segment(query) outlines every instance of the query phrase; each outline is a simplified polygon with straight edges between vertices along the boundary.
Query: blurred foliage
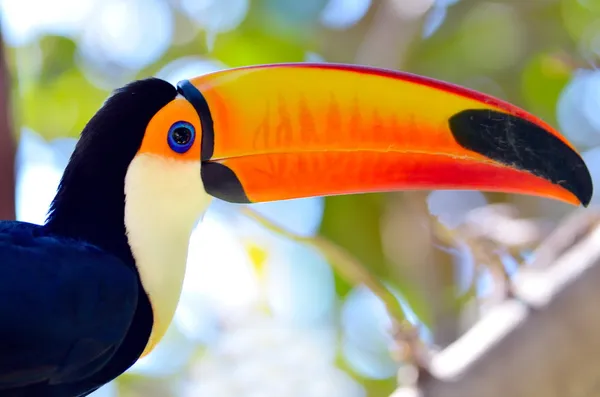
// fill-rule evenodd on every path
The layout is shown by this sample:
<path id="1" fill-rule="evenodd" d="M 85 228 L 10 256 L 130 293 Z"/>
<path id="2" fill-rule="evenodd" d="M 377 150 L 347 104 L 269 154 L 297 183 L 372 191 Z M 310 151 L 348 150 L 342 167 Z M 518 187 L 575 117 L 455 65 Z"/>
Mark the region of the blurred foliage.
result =
<path id="1" fill-rule="evenodd" d="M 36 19 L 43 28 L 17 29 L 20 23 L 34 25 L 26 10 L 42 4 L 33 0 L 21 1 L 22 7 L 4 0 L 4 33 L 8 44 L 17 119 L 20 125 L 35 131 L 48 140 L 59 137 L 76 137 L 112 90 L 130 80 L 163 73 L 172 62 L 187 57 L 197 57 L 224 67 L 280 62 L 296 62 L 319 58 L 327 62 L 355 63 L 366 42 L 375 43 L 389 30 L 396 33 L 399 42 L 410 41 L 410 46 L 369 48 L 369 63 L 379 64 L 378 55 L 398 52 L 399 63 L 385 66 L 445 80 L 497 96 L 525 108 L 562 130 L 578 142 L 589 143 L 591 138 L 578 138 L 568 134 L 581 129 L 577 123 L 587 123 L 584 131 L 600 132 L 600 123 L 581 105 L 572 105 L 581 111 L 576 121 L 559 121 L 557 107 L 568 85 L 575 82 L 578 69 L 594 69 L 593 64 L 600 56 L 600 3 L 596 0 L 502 0 L 492 1 L 470 0 L 386 0 L 370 2 L 366 0 L 255 0 L 250 2 L 241 0 L 213 1 L 161 0 L 160 4 L 168 4 L 168 14 L 156 14 L 171 21 L 161 25 L 143 13 L 144 3 L 134 0 L 139 14 L 127 16 L 131 22 L 130 29 L 151 29 L 165 25 L 170 35 L 170 44 L 134 68 L 109 51 L 130 38 L 114 36 L 110 17 L 101 13 L 103 2 L 90 0 L 89 12 L 83 14 L 75 28 L 66 28 L 66 22 L 49 23 L 41 15 Z M 381 279 L 402 291 L 419 316 L 431 317 L 421 296 L 427 293 L 405 287 L 413 281 L 404 278 L 411 265 L 407 258 L 391 258 L 382 247 L 382 221 L 387 215 L 389 202 L 397 199 L 383 194 L 327 197 L 319 233 L 345 248 Z M 526 199 L 499 194 L 488 194 L 488 202 L 512 201 L 528 216 L 535 214 L 555 218 L 564 211 L 564 205 L 539 199 Z M 377 379 L 353 373 L 370 396 L 387 396 L 396 384 L 393 376 Z M 349 281 L 336 276 L 336 294 L 341 300 L 353 290 Z M 412 233 L 397 234 L 396 239 L 420 239 L 419 230 L 416 225 Z M 139 39 L 131 51 L 143 52 L 154 44 Z M 126 391 L 135 380 L 126 377 L 120 387 Z M 122 395 L 152 395 L 153 385 L 141 394 L 127 392 Z M 336 363 L 352 372 L 345 361 L 338 357 Z M 593 98 L 598 112 L 600 89 Z M 411 5 L 424 11 L 411 14 Z M 110 0 L 106 4 L 118 5 L 118 0 Z"/>
<path id="2" fill-rule="evenodd" d="M 320 233 L 335 243 L 347 249 L 351 247 L 350 252 L 376 275 L 384 278 L 389 276 L 389 267 L 387 267 L 381 247 L 380 226 L 380 219 L 382 212 L 381 195 L 369 194 L 365 195 L 337 196 L 326 199 L 326 203 L 324 215 L 321 225 Z M 351 286 L 347 280 L 339 280 L 337 291 L 342 296 L 348 292 Z M 358 208 L 360 208 L 352 218 L 347 216 Z M 348 234 L 348 229 L 356 232 Z"/>

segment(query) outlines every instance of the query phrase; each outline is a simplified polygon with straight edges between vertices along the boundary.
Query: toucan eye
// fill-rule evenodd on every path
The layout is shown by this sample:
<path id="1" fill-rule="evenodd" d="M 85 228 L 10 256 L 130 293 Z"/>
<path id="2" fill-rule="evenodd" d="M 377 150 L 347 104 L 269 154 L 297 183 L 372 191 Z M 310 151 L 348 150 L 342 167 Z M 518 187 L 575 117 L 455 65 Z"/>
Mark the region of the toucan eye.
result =
<path id="1" fill-rule="evenodd" d="M 174 151 L 178 153 L 184 153 L 188 151 L 194 143 L 195 137 L 195 130 L 193 126 L 189 123 L 184 121 L 178 121 L 171 126 L 168 133 L 168 141 L 170 148 Z"/>

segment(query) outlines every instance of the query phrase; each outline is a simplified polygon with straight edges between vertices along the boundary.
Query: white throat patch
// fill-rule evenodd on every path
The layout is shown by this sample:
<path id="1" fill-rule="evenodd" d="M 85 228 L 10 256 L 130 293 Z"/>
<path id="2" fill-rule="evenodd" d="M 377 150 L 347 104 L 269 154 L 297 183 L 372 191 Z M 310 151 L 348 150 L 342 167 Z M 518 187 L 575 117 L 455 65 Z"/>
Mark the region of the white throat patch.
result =
<path id="1" fill-rule="evenodd" d="M 172 320 L 179 301 L 185 273 L 189 241 L 191 233 L 200 216 L 208 207 L 212 199 L 204 190 L 200 174 L 200 161 L 177 161 L 150 154 L 143 154 L 135 157 L 129 166 L 125 181 L 125 224 L 129 243 L 144 288 L 149 297 L 153 309 L 154 321 L 151 336 L 143 354 L 148 354 L 163 337 Z"/>

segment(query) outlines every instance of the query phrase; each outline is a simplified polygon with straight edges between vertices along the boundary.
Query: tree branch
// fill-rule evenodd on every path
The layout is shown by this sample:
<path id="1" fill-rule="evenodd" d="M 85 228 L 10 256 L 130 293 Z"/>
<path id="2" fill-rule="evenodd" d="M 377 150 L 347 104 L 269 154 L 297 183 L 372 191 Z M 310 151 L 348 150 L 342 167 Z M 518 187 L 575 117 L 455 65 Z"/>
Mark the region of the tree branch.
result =
<path id="1" fill-rule="evenodd" d="M 553 263 L 522 268 L 515 277 L 513 288 L 516 298 L 503 302 L 489 312 L 467 332 L 449 347 L 433 356 L 427 374 L 419 380 L 418 389 L 404 387 L 397 390 L 393 396 L 448 397 L 582 397 L 599 395 L 600 389 L 600 320 L 597 303 L 600 299 L 600 236 L 599 215 L 597 211 L 588 210 L 569 219 L 548 240 L 552 241 L 557 236 L 579 236 L 564 239 L 556 246 L 556 253 L 549 252 L 551 246 L 543 243 L 539 250 L 547 258 L 551 258 Z M 571 245 L 565 248 L 565 240 Z"/>

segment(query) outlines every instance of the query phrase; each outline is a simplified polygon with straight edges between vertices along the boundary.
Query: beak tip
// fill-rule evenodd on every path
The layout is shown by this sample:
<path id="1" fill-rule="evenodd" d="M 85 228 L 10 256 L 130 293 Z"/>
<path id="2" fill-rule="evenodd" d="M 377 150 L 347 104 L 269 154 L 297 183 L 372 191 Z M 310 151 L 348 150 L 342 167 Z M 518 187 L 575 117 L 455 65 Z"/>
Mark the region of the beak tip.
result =
<path id="1" fill-rule="evenodd" d="M 591 176 L 589 171 L 585 165 L 583 169 L 579 176 L 580 183 L 575 185 L 577 187 L 571 191 L 577 198 L 580 202 L 583 207 L 586 208 L 590 205 L 593 195 L 593 184 Z"/>
<path id="2" fill-rule="evenodd" d="M 485 109 L 467 109 L 452 116 L 449 120 L 449 127 L 456 142 L 465 149 L 475 152 L 503 165 L 529 172 L 541 178 L 570 192 L 584 207 L 588 207 L 591 201 L 593 193 L 593 183 L 590 172 L 581 156 L 553 132 L 540 125 L 513 114 L 498 112 Z M 575 200 L 569 200 L 572 204 L 576 204 Z"/>

